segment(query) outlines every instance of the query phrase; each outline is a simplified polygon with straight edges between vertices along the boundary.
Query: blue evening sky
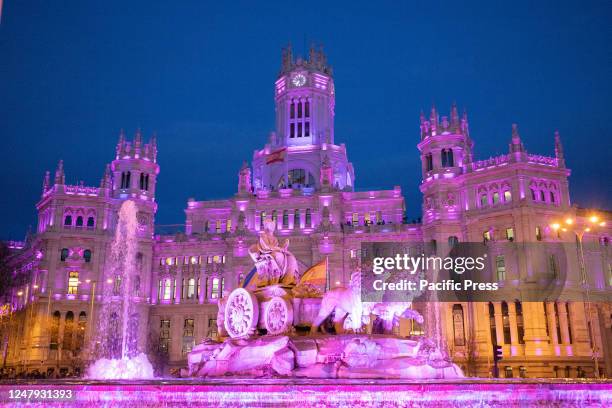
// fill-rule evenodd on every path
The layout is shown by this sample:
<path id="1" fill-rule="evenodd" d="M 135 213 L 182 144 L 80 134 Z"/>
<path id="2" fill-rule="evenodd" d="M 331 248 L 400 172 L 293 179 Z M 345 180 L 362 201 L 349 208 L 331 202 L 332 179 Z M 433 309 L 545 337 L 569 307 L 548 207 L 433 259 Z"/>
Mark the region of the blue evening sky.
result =
<path id="1" fill-rule="evenodd" d="M 98 185 L 106 163 L 113 159 L 118 132 L 123 127 L 130 136 L 140 126 L 147 138 L 156 130 L 159 144 L 158 224 L 182 223 L 187 198 L 208 199 L 228 197 L 236 191 L 237 173 L 244 159 L 250 160 L 253 150 L 262 147 L 274 125 L 273 84 L 279 68 L 281 47 L 291 40 L 295 53 L 304 53 L 304 44 L 323 43 L 336 75 L 336 142 L 347 144 L 349 156 L 355 167 L 357 189 L 389 188 L 401 184 L 407 201 L 408 218 L 420 215 L 418 128 L 419 110 L 428 111 L 433 101 L 445 115 L 453 100 L 468 111 L 477 160 L 507 152 L 512 122 L 518 123 L 522 138 L 529 152 L 553 155 L 553 131 L 559 129 L 572 175 L 569 182 L 574 202 L 582 206 L 610 208 L 610 118 L 612 110 L 612 1 L 445 2 L 427 1 L 266 2 L 4 0 L 0 38 L 0 238 L 22 239 L 28 225 L 36 225 L 34 204 L 39 199 L 44 170 L 54 171 L 58 159 L 64 159 L 68 183 Z"/>

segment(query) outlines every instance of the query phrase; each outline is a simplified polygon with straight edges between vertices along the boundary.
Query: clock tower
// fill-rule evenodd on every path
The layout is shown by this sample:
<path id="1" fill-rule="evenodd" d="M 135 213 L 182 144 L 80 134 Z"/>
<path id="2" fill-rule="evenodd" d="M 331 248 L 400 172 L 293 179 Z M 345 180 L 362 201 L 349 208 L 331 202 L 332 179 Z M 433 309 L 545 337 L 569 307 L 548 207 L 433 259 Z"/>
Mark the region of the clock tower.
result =
<path id="1" fill-rule="evenodd" d="M 275 84 L 275 93 L 277 144 L 287 146 L 296 146 L 330 144 L 334 144 L 334 106 L 335 102 L 334 87 L 331 68 L 327 64 L 327 58 L 321 49 L 310 48 L 308 60 L 299 57 L 294 60 L 292 50 L 290 46 L 283 50 L 280 74 Z"/>
<path id="2" fill-rule="evenodd" d="M 353 191 L 355 176 L 352 164 L 348 160 L 345 144 L 336 145 L 334 136 L 335 92 L 332 70 L 328 65 L 326 56 L 321 49 L 310 48 L 307 59 L 300 57 L 294 58 L 292 50 L 290 46 L 282 50 L 282 60 L 280 72 L 274 86 L 276 131 L 271 133 L 269 141 L 263 148 L 254 152 L 252 165 L 253 171 L 253 187 L 254 191 L 284 189 L 304 190 L 305 195 L 317 190 Z"/>

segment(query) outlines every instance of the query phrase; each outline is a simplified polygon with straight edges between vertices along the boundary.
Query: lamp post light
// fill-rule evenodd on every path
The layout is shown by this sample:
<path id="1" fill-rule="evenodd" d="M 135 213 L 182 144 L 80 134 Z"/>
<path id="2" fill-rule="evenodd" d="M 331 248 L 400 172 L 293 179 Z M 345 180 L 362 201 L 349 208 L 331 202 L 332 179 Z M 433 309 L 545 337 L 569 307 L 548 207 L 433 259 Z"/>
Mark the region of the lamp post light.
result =
<path id="1" fill-rule="evenodd" d="M 580 276 L 581 282 L 586 299 L 585 316 L 588 325 L 589 335 L 591 340 L 592 356 L 594 360 L 595 378 L 600 378 L 597 341 L 594 335 L 593 326 L 591 322 L 590 285 L 588 284 L 586 272 L 586 265 L 584 257 L 583 238 L 585 233 L 591 232 L 593 228 L 606 226 L 606 222 L 602 220 L 596 215 L 590 215 L 586 223 L 582 226 L 577 225 L 577 221 L 570 217 L 566 218 L 563 223 L 557 222 L 551 223 L 551 228 L 558 232 L 560 228 L 564 232 L 570 231 L 573 232 L 578 243 L 579 258 Z"/>

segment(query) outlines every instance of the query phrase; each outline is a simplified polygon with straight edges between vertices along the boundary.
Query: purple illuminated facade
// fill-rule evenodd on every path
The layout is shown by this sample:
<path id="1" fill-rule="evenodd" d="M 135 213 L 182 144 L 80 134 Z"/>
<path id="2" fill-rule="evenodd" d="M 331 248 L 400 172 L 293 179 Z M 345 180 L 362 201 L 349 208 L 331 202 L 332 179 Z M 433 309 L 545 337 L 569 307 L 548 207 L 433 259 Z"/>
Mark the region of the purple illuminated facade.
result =
<path id="1" fill-rule="evenodd" d="M 549 157 L 527 153 L 515 124 L 512 128 L 508 153 L 494 158 L 475 160 L 467 115 L 452 105 L 449 116 L 440 116 L 435 107 L 420 119 L 420 137 L 414 136 L 422 161 L 422 223 L 405 223 L 406 202 L 398 185 L 385 190 L 356 191 L 356 174 L 344 144 L 337 144 L 334 132 L 335 89 L 332 72 L 322 51 L 312 49 L 307 59 L 294 58 L 290 49 L 286 49 L 274 88 L 276 127 L 263 147 L 254 151 L 250 165 L 246 162 L 238 169 L 236 194 L 224 200 L 187 202 L 184 230 L 170 235 L 155 234 L 156 179 L 160 169 L 155 136 L 145 143 L 139 130 L 130 142 L 121 134 L 113 162 L 107 167 L 99 187 L 66 185 L 62 161 L 53 178 L 47 173 L 38 207 L 39 220 L 36 234 L 12 258 L 16 276 L 14 289 L 7 300 L 15 308 L 10 321 L 2 326 L 4 365 L 17 371 L 74 372 L 88 360 L 86 350 L 101 303 L 114 300 L 102 294 L 108 285 L 118 289 L 122 281 L 109 274 L 107 260 L 119 206 L 128 198 L 138 203 L 139 238 L 136 275 L 131 281 L 139 318 L 139 348 L 167 371 L 186 366 L 186 354 L 206 337 L 217 338 L 217 301 L 240 283 L 254 266 L 246 250 L 256 241 L 266 219 L 275 221 L 277 236 L 290 238 L 292 251 L 300 265 L 300 272 L 327 257 L 330 287 L 346 285 L 352 272 L 358 268 L 360 243 L 369 241 L 460 242 L 502 241 L 529 242 L 574 239 L 570 232 L 554 230 L 549 226 L 559 220 L 571 219 L 573 225 L 585 225 L 593 213 L 571 205 L 568 183 L 569 172 L 558 132 L 551 139 L 556 155 Z M 594 376 L 594 355 L 603 374 L 612 375 L 612 308 L 608 302 L 590 308 L 581 302 L 542 302 L 522 303 L 510 299 L 506 302 L 441 304 L 441 329 L 452 357 L 472 376 L 490 376 L 492 344 L 503 344 L 505 360 L 502 376 L 561 377 Z M 604 224 L 585 233 L 583 241 L 598 243 L 584 258 L 592 291 L 610 291 L 612 286 L 609 243 L 610 228 Z M 528 253 L 517 263 L 500 255 L 495 264 L 501 280 L 511 282 L 538 275 L 539 271 L 531 265 Z M 399 322 L 398 335 L 418 334 L 421 329 L 406 322 Z M 600 219 L 610 219 L 610 213 L 597 210 Z M 580 288 L 577 277 L 567 282 Z"/>

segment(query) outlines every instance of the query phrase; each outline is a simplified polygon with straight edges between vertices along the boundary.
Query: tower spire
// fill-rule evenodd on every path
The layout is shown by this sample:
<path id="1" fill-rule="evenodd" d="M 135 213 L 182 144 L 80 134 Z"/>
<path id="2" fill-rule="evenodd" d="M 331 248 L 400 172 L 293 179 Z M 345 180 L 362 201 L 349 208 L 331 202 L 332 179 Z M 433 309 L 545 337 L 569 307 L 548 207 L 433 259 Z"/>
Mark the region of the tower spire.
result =
<path id="1" fill-rule="evenodd" d="M 555 144 L 555 155 L 558 161 L 558 166 L 561 167 L 565 167 L 565 163 L 564 156 L 563 146 L 561 142 L 560 135 L 558 130 L 556 130 L 554 134 Z"/>
<path id="2" fill-rule="evenodd" d="M 43 182 L 43 186 L 42 190 L 43 194 L 49 189 L 50 183 L 50 172 L 47 170 L 45 173 L 44 179 Z"/>
<path id="3" fill-rule="evenodd" d="M 56 168 L 54 183 L 57 184 L 61 185 L 65 184 L 65 177 L 63 165 L 63 159 L 58 162 L 57 170 Z"/>
<path id="4" fill-rule="evenodd" d="M 124 149 L 125 141 L 125 135 L 124 130 L 122 127 L 120 130 L 119 137 L 116 149 L 116 158 L 118 158 L 121 156 Z"/>
<path id="5" fill-rule="evenodd" d="M 509 146 L 509 151 L 512 153 L 520 152 L 524 152 L 525 150 L 523 143 L 522 143 L 518 129 L 518 125 L 516 123 L 512 124 L 512 133 L 511 142 Z"/>
<path id="6" fill-rule="evenodd" d="M 453 102 L 451 108 L 451 113 L 450 124 L 452 129 L 455 130 L 459 130 L 460 124 L 459 116 L 456 102 Z"/>

